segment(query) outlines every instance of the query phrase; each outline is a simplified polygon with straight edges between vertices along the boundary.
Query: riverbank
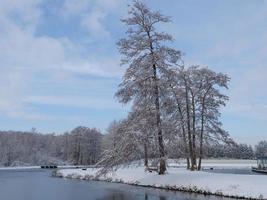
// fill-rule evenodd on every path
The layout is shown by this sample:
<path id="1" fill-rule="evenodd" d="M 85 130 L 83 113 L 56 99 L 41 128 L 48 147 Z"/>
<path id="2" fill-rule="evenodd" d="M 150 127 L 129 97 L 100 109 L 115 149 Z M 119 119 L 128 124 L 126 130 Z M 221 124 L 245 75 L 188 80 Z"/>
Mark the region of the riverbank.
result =
<path id="1" fill-rule="evenodd" d="M 56 169 L 54 168 L 61 169 L 71 169 L 82 168 L 86 166 L 80 165 L 65 165 L 61 166 L 51 165 L 45 165 L 43 166 L 24 166 L 8 167 L 0 167 L 0 171 L 5 171 L 10 170 L 10 171 L 14 170 L 12 171 L 19 170 L 30 170 L 47 169 Z M 87 167 L 89 167 L 88 165 Z"/>
<path id="2" fill-rule="evenodd" d="M 153 173 L 145 172 L 144 167 L 134 167 L 121 168 L 116 171 L 103 176 L 97 177 L 97 169 L 89 169 L 85 170 L 79 169 L 70 169 L 58 170 L 55 176 L 66 178 L 70 178 L 86 180 L 96 180 L 128 184 L 142 186 L 189 192 L 199 193 L 207 195 L 210 194 L 219 196 L 239 198 L 256 199 L 267 199 L 267 192 L 266 188 L 267 182 L 267 176 L 261 175 L 251 175 L 229 174 L 221 174 L 205 172 L 204 171 L 194 172 L 189 171 L 184 168 L 177 168 L 169 167 L 167 175 L 159 175 L 153 171 Z"/>

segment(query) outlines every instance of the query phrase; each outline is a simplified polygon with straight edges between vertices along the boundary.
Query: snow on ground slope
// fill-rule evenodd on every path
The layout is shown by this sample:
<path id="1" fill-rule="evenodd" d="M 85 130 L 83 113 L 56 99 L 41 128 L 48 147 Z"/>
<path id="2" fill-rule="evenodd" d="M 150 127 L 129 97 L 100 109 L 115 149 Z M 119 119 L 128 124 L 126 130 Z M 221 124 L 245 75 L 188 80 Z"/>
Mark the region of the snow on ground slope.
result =
<path id="1" fill-rule="evenodd" d="M 192 172 L 182 168 L 168 168 L 168 173 L 165 175 L 159 175 L 156 173 L 145 172 L 144 167 L 128 167 L 126 168 L 121 168 L 116 171 L 105 176 L 98 177 L 97 180 L 126 183 L 135 185 L 146 186 L 187 191 L 203 193 L 207 193 L 235 197 L 242 197 L 258 199 L 267 199 L 267 175 L 251 175 L 229 174 L 222 174 L 203 172 L 204 171 L 196 172 Z M 67 178 L 76 178 L 88 180 L 96 179 L 96 175 L 97 169 L 88 168 L 87 170 L 77 169 L 71 169 L 59 170 L 57 174 L 59 176 Z"/>

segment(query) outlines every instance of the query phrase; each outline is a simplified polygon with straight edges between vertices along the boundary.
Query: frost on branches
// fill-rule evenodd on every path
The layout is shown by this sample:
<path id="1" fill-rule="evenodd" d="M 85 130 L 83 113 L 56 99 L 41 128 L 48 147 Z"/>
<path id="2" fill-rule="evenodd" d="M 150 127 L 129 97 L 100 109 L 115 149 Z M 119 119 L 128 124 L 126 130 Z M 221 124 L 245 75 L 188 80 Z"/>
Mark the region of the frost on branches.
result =
<path id="1" fill-rule="evenodd" d="M 222 129 L 222 125 L 220 121 L 220 108 L 225 105 L 228 97 L 221 92 L 228 88 L 229 77 L 224 74 L 215 72 L 205 67 L 197 66 L 185 67 L 181 57 L 182 53 L 179 50 L 169 47 L 173 40 L 172 36 L 158 29 L 159 25 L 170 22 L 170 18 L 164 16 L 158 11 L 152 11 L 143 3 L 139 1 L 134 1 L 128 12 L 128 18 L 121 20 L 127 26 L 126 37 L 118 42 L 119 50 L 122 56 L 121 63 L 126 69 L 122 82 L 119 86 L 116 96 L 120 102 L 126 104 L 131 102 L 132 108 L 126 119 L 112 124 L 109 130 L 113 142 L 104 152 L 103 156 L 99 164 L 106 169 L 136 160 L 144 157 L 144 165 L 149 168 L 149 159 L 158 159 L 157 165 L 159 174 L 164 174 L 166 170 L 166 161 L 167 156 L 187 158 L 187 168 L 193 170 L 201 170 L 201 161 L 204 154 L 204 147 L 211 144 L 223 142 L 229 144 L 234 144 L 227 132 Z"/>

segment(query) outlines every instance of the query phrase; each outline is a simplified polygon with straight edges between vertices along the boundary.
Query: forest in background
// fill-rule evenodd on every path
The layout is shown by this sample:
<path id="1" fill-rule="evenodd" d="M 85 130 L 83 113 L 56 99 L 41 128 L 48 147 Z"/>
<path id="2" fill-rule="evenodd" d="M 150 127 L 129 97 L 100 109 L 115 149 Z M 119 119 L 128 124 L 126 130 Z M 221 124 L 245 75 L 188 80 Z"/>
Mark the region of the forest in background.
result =
<path id="1" fill-rule="evenodd" d="M 111 133 L 103 134 L 95 128 L 77 127 L 71 131 L 63 134 L 44 134 L 33 132 L 0 131 L 0 166 L 4 167 L 11 166 L 24 166 L 49 164 L 62 165 L 92 165 L 97 163 L 101 157 L 102 153 L 108 148 L 116 142 Z M 205 151 L 204 158 L 214 158 L 237 159 L 253 159 L 259 156 L 267 155 L 267 141 L 260 141 L 255 147 L 245 144 L 227 145 L 218 143 L 205 147 Z M 168 141 L 167 149 L 169 158 L 183 158 L 183 144 L 178 142 L 176 140 Z M 155 156 L 156 152 L 150 152 L 148 156 L 152 158 Z"/>
<path id="2" fill-rule="evenodd" d="M 26 132 L 4 131 L 0 131 L 0 166 L 16 166 L 39 165 L 51 164 L 60 165 L 64 165 L 68 164 L 75 165 L 86 165 L 95 164 L 98 160 L 101 154 L 102 148 L 103 136 L 97 129 L 84 127 L 81 126 L 74 129 L 70 132 L 59 135 L 53 134 L 43 134 L 35 132 Z"/>

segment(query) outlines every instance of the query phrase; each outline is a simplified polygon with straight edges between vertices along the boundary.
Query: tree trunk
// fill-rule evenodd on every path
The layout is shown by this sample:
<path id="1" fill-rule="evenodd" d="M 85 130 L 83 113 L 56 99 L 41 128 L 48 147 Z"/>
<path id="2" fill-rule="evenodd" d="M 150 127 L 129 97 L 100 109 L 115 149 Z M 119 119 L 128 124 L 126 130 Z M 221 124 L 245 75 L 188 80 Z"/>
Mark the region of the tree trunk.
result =
<path id="1" fill-rule="evenodd" d="M 79 139 L 77 134 L 75 137 L 75 156 L 74 154 L 75 165 L 78 165 L 79 163 L 80 150 Z"/>
<path id="2" fill-rule="evenodd" d="M 160 160 L 159 174 L 161 175 L 165 173 L 166 169 L 165 157 L 165 153 L 163 140 L 161 124 L 160 111 L 159 92 L 158 83 L 157 68 L 154 55 L 154 50 L 152 40 L 149 29 L 147 32 L 148 39 L 149 37 L 150 47 L 150 51 L 152 58 L 153 75 L 154 91 L 155 102 L 156 114 L 156 123 L 158 135 L 159 152 Z"/>
<path id="3" fill-rule="evenodd" d="M 208 93 L 212 87 L 212 85 L 210 85 L 204 95 L 202 99 L 202 103 L 201 118 L 201 126 L 200 141 L 200 152 L 199 159 L 198 170 L 201 170 L 201 165 L 203 154 L 203 137 L 204 131 L 205 117 L 204 119 L 205 111 L 205 107 L 206 97 L 208 94 Z"/>
<path id="4" fill-rule="evenodd" d="M 191 160 L 191 169 L 192 171 L 193 162 L 194 164 L 193 159 L 193 158 L 192 154 L 193 156 L 192 141 L 191 129 L 190 116 L 190 108 L 189 101 L 188 92 L 188 88 L 186 79 L 184 79 L 185 83 L 186 97 L 186 105 L 187 121 L 187 126 L 188 138 L 189 152 L 189 156 Z"/>
<path id="5" fill-rule="evenodd" d="M 160 161 L 159 174 L 161 175 L 165 173 L 166 169 L 165 157 L 165 153 L 163 141 L 162 131 L 161 127 L 160 110 L 159 96 L 159 92 L 157 80 L 157 71 L 156 66 L 157 65 L 153 64 L 153 68 L 154 78 L 153 76 L 154 82 L 154 88 L 155 103 L 156 111 L 156 122 L 158 134 L 159 151 L 160 157 Z"/>
<path id="6" fill-rule="evenodd" d="M 199 157 L 198 170 L 201 170 L 202 159 L 203 155 L 203 140 L 204 124 L 204 117 L 205 105 L 205 101 L 206 93 L 202 100 L 202 104 L 201 117 L 201 125 L 200 140 L 200 148 Z"/>
<path id="7" fill-rule="evenodd" d="M 148 167 L 148 155 L 147 146 L 147 142 L 145 142 L 144 147 L 144 165 L 147 169 Z"/>
<path id="8" fill-rule="evenodd" d="M 80 165 L 81 163 L 80 164 L 81 158 L 81 152 L 80 139 L 79 141 L 78 146 L 77 157 L 78 155 L 77 160 L 77 164 Z"/>
<path id="9" fill-rule="evenodd" d="M 176 92 L 175 94 L 174 90 L 172 90 L 174 95 L 175 95 L 175 97 L 179 113 L 180 117 L 181 125 L 182 129 L 183 143 L 184 141 L 185 152 L 187 163 L 187 169 L 190 169 L 190 161 L 188 153 L 188 150 L 186 137 L 186 133 L 184 125 L 185 124 L 184 119 L 184 117 L 182 111 L 181 105 L 177 97 L 176 96 Z"/>
<path id="10" fill-rule="evenodd" d="M 196 147 L 196 122 L 195 107 L 195 100 L 193 94 L 192 95 L 192 112 L 193 110 L 192 119 L 193 132 L 192 135 L 192 148 L 193 152 L 192 157 L 191 170 L 196 170 L 197 168 Z"/>
<path id="11" fill-rule="evenodd" d="M 203 155 L 203 131 L 204 127 L 203 129 L 204 125 L 203 120 L 204 120 L 202 115 L 201 119 L 202 117 L 201 127 L 200 142 L 200 148 L 199 157 L 198 170 L 201 170 L 201 163 Z"/>
<path id="12" fill-rule="evenodd" d="M 201 170 L 202 160 L 202 155 L 200 155 L 199 158 L 198 166 L 197 170 L 200 171 Z M 202 151 L 201 149 L 200 151 Z"/>

